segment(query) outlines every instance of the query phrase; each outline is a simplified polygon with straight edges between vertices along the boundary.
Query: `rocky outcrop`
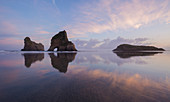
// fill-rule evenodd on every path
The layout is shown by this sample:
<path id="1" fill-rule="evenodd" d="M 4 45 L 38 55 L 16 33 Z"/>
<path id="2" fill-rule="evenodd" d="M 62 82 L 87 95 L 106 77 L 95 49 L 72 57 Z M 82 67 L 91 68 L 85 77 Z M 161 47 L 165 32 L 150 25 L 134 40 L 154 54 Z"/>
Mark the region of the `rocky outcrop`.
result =
<path id="1" fill-rule="evenodd" d="M 24 48 L 20 50 L 23 51 L 44 51 L 44 45 L 43 45 L 40 43 L 35 43 L 34 41 L 30 41 L 32 40 L 28 37 L 27 36 L 24 40 Z"/>
<path id="2" fill-rule="evenodd" d="M 144 51 L 166 51 L 162 48 L 158 48 L 153 46 L 142 46 L 132 45 L 126 44 L 122 44 L 120 45 L 115 49 L 112 51 L 125 52 L 131 52 Z"/>
<path id="3" fill-rule="evenodd" d="M 66 31 L 65 30 L 60 32 L 59 33 L 52 37 L 51 41 L 51 45 L 49 49 L 47 50 L 50 51 L 54 51 L 54 50 L 56 47 L 58 51 L 77 51 L 77 49 L 76 49 L 74 44 L 70 41 L 68 40 Z"/>
<path id="4" fill-rule="evenodd" d="M 57 56 L 54 55 L 54 53 L 49 53 L 49 55 L 51 59 L 51 63 L 53 67 L 57 69 L 61 72 L 66 73 L 67 72 L 67 68 L 69 64 L 69 62 L 71 62 L 75 59 L 76 53 L 57 53 Z"/>
<path id="5" fill-rule="evenodd" d="M 44 58 L 44 53 L 25 53 L 21 55 L 25 56 L 24 57 L 25 61 L 25 66 L 28 68 L 32 66 L 30 65 L 38 61 L 42 61 Z"/>

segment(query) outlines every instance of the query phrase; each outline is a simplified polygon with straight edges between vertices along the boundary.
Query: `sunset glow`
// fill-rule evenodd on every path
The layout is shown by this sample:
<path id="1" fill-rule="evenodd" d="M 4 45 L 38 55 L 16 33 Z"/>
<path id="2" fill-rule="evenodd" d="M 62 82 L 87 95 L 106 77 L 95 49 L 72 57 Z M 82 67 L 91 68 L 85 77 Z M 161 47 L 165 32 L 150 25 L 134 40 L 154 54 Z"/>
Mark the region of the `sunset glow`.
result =
<path id="1" fill-rule="evenodd" d="M 77 40 L 89 42 L 94 39 L 98 40 L 101 43 L 96 43 L 100 49 L 102 45 L 101 42 L 106 39 L 113 40 L 119 37 L 130 40 L 140 38 L 148 38 L 147 45 L 154 45 L 162 47 L 166 49 L 170 49 L 170 28 L 170 0 L 106 0 L 75 0 L 71 1 L 65 0 L 12 0 L 1 0 L 0 3 L 0 50 L 9 49 L 7 50 L 13 49 L 17 50 L 21 49 L 24 37 L 28 36 L 34 39 L 38 42 L 44 43 L 46 50 L 49 46 L 50 41 L 49 39 L 55 34 L 62 30 L 66 30 L 70 39 L 75 41 Z M 112 49 L 116 46 L 113 46 L 107 49 Z M 7 41 L 12 41 L 12 43 L 5 42 Z M 79 45 L 79 42 L 75 43 Z M 147 43 L 141 43 L 144 45 Z"/>

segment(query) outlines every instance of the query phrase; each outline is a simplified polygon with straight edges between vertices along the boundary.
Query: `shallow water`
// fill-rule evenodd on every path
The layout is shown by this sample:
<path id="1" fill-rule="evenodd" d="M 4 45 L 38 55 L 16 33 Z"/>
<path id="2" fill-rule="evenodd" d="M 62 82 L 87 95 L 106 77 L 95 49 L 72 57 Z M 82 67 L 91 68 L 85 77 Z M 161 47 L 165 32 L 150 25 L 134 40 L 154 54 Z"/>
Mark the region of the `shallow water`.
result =
<path id="1" fill-rule="evenodd" d="M 2 51 L 0 54 L 0 102 L 170 102 L 170 52 L 158 53 L 151 52 L 149 53 L 145 52 L 141 53 L 114 53 L 111 51 L 97 51 L 64 53 L 42 52 L 16 52 Z"/>

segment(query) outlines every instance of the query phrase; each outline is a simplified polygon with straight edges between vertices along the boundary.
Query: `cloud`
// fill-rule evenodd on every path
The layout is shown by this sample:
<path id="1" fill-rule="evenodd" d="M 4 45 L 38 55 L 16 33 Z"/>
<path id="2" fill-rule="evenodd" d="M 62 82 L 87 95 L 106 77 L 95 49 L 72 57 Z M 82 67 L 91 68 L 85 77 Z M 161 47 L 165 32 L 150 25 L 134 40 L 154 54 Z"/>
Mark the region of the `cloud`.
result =
<path id="1" fill-rule="evenodd" d="M 8 50 L 17 50 L 22 48 L 23 46 L 23 40 L 14 38 L 2 38 L 4 39 L 0 39 L 0 49 L 2 49 L 5 50 L 3 49 Z"/>
<path id="2" fill-rule="evenodd" d="M 53 5 L 56 5 L 55 0 L 52 0 Z"/>
<path id="3" fill-rule="evenodd" d="M 101 33 L 107 31 L 113 31 L 119 29 L 127 29 L 132 28 L 136 29 L 144 25 L 150 24 L 151 23 L 155 21 L 157 21 L 160 23 L 166 23 L 170 22 L 170 20 L 169 1 L 167 0 L 162 1 L 154 0 L 127 0 L 123 1 L 117 0 L 100 0 L 97 2 L 98 1 L 93 1 L 89 3 L 81 5 L 80 5 L 79 9 L 78 14 L 76 13 L 75 19 L 73 23 L 71 25 L 67 25 L 65 28 L 69 30 L 70 33 L 77 34 L 96 33 Z"/>
<path id="4" fill-rule="evenodd" d="M 112 39 L 111 41 L 111 39 L 107 39 L 101 40 L 102 41 L 96 39 L 84 40 L 76 39 L 78 40 L 73 40 L 73 41 L 78 49 L 111 49 L 115 48 L 119 45 L 124 43 L 142 45 L 148 45 L 152 44 L 146 41 L 148 41 L 148 38 L 140 38 L 132 39 L 128 39 L 121 37 L 117 37 L 116 39 Z"/>
<path id="5" fill-rule="evenodd" d="M 41 30 L 43 31 L 36 31 L 37 34 L 49 34 L 51 32 L 45 31 Z"/>
<path id="6" fill-rule="evenodd" d="M 2 21 L 1 23 L 0 21 L 0 35 L 17 35 L 18 34 L 17 31 L 17 27 L 13 24 L 10 22 L 6 21 Z"/>
<path id="7" fill-rule="evenodd" d="M 44 11 L 42 12 L 37 12 L 44 15 L 44 12 L 47 12 L 45 13 L 51 16 L 57 17 L 60 13 L 60 11 L 58 7 L 57 8 L 55 0 L 53 0 L 49 2 L 49 1 L 35 0 L 34 1 L 34 5 L 36 5 L 38 10 L 40 11 Z"/>

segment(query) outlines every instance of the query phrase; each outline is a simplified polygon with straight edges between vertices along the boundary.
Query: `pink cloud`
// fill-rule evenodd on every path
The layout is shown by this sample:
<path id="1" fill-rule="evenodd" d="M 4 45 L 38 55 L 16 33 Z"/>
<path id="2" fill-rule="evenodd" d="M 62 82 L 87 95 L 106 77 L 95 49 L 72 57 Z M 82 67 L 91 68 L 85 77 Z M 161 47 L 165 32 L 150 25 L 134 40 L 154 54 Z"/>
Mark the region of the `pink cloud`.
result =
<path id="1" fill-rule="evenodd" d="M 81 5 L 80 4 L 79 10 L 79 14 L 75 19 L 74 23 L 73 23 L 69 26 L 66 27 L 70 33 L 77 34 L 96 33 L 101 33 L 107 31 L 111 31 L 119 29 L 125 29 L 132 28 L 136 29 L 142 26 L 152 23 L 153 21 L 157 21 L 160 23 L 166 23 L 170 22 L 170 16 L 169 5 L 168 7 L 169 1 L 167 0 L 162 1 L 152 0 L 138 0 L 124 1 L 124 2 L 116 0 L 100 0 L 99 2 L 93 1 L 89 3 Z"/>
<path id="2" fill-rule="evenodd" d="M 20 39 L 10 38 L 3 38 L 5 39 L 0 39 L 0 44 L 3 45 L 8 45 L 17 46 L 21 46 L 23 42 L 24 41 Z"/>
<path id="3" fill-rule="evenodd" d="M 54 32 L 50 32 L 45 30 L 44 27 L 40 26 L 36 27 L 35 26 L 33 33 L 34 34 L 54 34 L 52 33 L 56 34 Z"/>
<path id="4" fill-rule="evenodd" d="M 45 31 L 38 31 L 35 33 L 40 34 L 49 34 L 51 32 Z"/>
<path id="5" fill-rule="evenodd" d="M 9 34 L 14 35 L 18 34 L 17 28 L 16 25 L 12 24 L 13 23 L 6 21 L 2 21 L 4 22 L 0 22 L 0 34 Z"/>

